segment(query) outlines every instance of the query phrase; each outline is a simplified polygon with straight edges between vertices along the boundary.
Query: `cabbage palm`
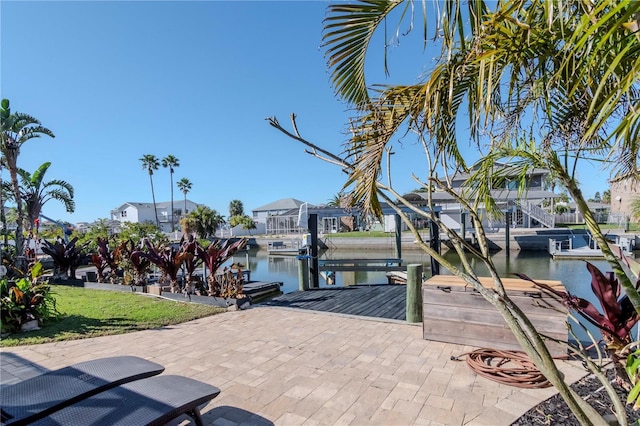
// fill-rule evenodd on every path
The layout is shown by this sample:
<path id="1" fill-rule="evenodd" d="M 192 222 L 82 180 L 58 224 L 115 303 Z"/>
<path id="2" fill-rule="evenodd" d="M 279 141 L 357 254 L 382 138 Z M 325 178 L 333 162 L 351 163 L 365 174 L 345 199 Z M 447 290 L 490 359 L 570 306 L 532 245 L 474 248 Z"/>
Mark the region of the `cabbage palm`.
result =
<path id="1" fill-rule="evenodd" d="M 183 216 L 187 214 L 187 197 L 188 191 L 189 193 L 192 188 L 192 184 L 189 180 L 188 178 L 181 178 L 177 183 L 178 189 L 182 191 L 184 196 L 184 205 Z"/>
<path id="2" fill-rule="evenodd" d="M 156 202 L 152 177 L 155 170 L 158 170 L 159 166 L 159 162 L 156 156 L 151 154 L 147 154 L 140 158 L 140 160 L 142 163 L 142 168 L 147 170 L 149 175 L 151 187 L 152 197 L 156 222 L 156 226 L 159 227 L 159 223 L 157 211 Z"/>
<path id="3" fill-rule="evenodd" d="M 237 216 L 241 216 L 244 215 L 244 207 L 242 201 L 236 199 L 229 202 L 229 217 Z"/>
<path id="4" fill-rule="evenodd" d="M 16 225 L 17 223 L 15 242 L 17 255 L 21 255 L 24 238 L 22 234 L 23 228 L 24 217 L 22 200 L 20 196 L 20 187 L 18 179 L 18 172 L 17 159 L 20 153 L 20 149 L 24 143 L 32 139 L 45 135 L 54 138 L 54 134 L 48 129 L 42 126 L 39 120 L 27 114 L 18 112 L 11 113 L 9 99 L 3 99 L 1 104 L 0 113 L 0 117 L 1 121 L 0 126 L 1 132 L 0 149 L 3 159 L 2 164 L 6 166 L 9 171 L 14 198 L 16 203 L 17 213 Z"/>
<path id="5" fill-rule="evenodd" d="M 18 173 L 20 177 L 20 195 L 25 203 L 27 217 L 29 225 L 29 230 L 32 230 L 36 219 L 40 217 L 43 207 L 49 200 L 56 200 L 62 203 L 69 214 L 75 212 L 74 191 L 73 185 L 63 180 L 56 179 L 49 181 L 44 181 L 46 173 L 52 162 L 44 163 L 32 174 L 22 169 L 18 169 Z"/>
<path id="6" fill-rule="evenodd" d="M 162 159 L 162 165 L 164 168 L 168 167 L 170 171 L 171 191 L 171 212 L 170 216 L 171 222 L 171 229 L 173 233 L 175 231 L 174 212 L 174 206 L 173 199 L 174 201 L 173 192 L 173 177 L 174 169 L 179 166 L 179 159 L 170 154 L 168 156 Z"/>
<path id="7" fill-rule="evenodd" d="M 196 233 L 200 239 L 204 239 L 214 237 L 216 231 L 225 221 L 224 216 L 220 215 L 217 211 L 206 206 L 198 205 L 195 210 L 189 213 L 189 218 L 193 219 L 192 224 Z"/>

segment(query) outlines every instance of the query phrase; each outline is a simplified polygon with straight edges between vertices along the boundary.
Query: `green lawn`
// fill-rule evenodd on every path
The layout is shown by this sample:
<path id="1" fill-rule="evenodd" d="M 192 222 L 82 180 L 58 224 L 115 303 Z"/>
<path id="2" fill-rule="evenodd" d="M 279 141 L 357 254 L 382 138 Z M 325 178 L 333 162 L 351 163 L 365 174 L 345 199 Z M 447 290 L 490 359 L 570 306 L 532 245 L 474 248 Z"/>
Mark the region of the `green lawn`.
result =
<path id="1" fill-rule="evenodd" d="M 618 225 L 606 224 L 599 224 L 600 228 L 605 232 L 608 230 L 617 230 L 615 231 L 622 229 Z M 583 229 L 587 229 L 585 224 L 573 224 L 563 225 L 559 224 L 558 227 L 566 227 L 572 229 L 576 229 L 580 230 Z M 633 223 L 633 222 L 629 224 L 628 232 L 640 232 L 640 223 Z"/>
<path id="2" fill-rule="evenodd" d="M 50 321 L 40 330 L 10 335 L 0 341 L 2 347 L 34 344 L 118 334 L 176 324 L 224 312 L 224 309 L 207 305 L 182 302 L 175 302 L 139 294 L 53 285 L 52 290 L 61 316 L 58 320 Z"/>

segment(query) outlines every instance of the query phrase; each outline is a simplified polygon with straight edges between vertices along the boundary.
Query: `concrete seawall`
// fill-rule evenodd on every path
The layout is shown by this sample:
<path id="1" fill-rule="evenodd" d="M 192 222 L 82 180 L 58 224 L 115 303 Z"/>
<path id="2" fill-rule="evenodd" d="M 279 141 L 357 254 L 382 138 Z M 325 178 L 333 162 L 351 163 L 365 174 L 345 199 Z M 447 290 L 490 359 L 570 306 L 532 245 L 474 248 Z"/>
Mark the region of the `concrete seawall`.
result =
<path id="1" fill-rule="evenodd" d="M 550 239 L 563 240 L 574 236 L 587 235 L 587 230 L 568 230 L 564 228 L 554 229 L 511 229 L 509 246 L 510 250 L 518 250 L 547 251 Z M 339 237 L 325 236 L 319 237 L 320 245 L 324 244 L 330 249 L 383 250 L 393 250 L 395 246 L 395 237 Z M 486 233 L 492 250 L 503 250 L 507 247 L 504 229 Z M 282 237 L 258 237 L 254 239 L 255 245 L 261 249 L 266 249 L 269 242 L 298 238 L 298 236 L 284 236 Z M 412 234 L 402 233 L 402 250 L 421 250 Z M 622 230 L 617 231 L 611 230 L 606 233 L 613 235 L 625 235 L 636 240 L 636 247 L 640 247 L 640 235 L 633 233 L 626 233 Z M 426 243 L 429 239 L 429 235 L 427 231 L 421 234 Z M 442 249 L 448 249 L 447 242 L 443 240 Z M 467 232 L 467 240 L 471 239 L 471 234 Z"/>

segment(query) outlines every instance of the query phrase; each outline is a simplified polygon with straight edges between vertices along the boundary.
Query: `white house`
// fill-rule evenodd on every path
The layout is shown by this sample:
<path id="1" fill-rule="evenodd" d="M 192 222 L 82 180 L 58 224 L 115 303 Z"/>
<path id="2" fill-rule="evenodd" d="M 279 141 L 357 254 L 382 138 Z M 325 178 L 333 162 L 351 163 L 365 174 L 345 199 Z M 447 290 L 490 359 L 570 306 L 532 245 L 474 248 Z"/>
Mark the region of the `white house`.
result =
<path id="1" fill-rule="evenodd" d="M 122 223 L 126 222 L 141 223 L 147 222 L 156 223 L 156 216 L 153 203 L 141 202 L 126 202 L 112 211 L 111 212 L 111 219 Z M 179 220 L 183 213 L 185 206 L 185 200 L 174 200 L 174 212 L 171 216 L 171 202 L 157 202 L 156 207 L 157 215 L 160 227 L 163 232 L 171 232 L 172 228 L 171 223 L 172 218 L 176 227 L 179 227 Z M 183 214 L 187 214 L 196 208 L 199 204 L 186 199 L 186 210 Z"/>
<path id="2" fill-rule="evenodd" d="M 304 202 L 293 198 L 286 198 L 284 199 L 278 200 L 252 210 L 253 220 L 257 223 L 267 223 L 267 218 L 270 216 L 282 215 L 294 209 L 299 209 Z"/>

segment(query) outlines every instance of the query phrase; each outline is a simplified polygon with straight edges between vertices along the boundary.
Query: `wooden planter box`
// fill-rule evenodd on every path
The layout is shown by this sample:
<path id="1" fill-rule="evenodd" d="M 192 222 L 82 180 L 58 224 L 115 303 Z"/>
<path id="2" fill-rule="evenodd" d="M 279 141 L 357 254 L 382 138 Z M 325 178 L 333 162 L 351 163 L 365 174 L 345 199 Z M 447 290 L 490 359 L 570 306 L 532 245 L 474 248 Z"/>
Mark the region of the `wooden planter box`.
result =
<path id="1" fill-rule="evenodd" d="M 466 286 L 463 280 L 455 276 L 439 275 L 431 278 L 423 283 L 423 330 L 425 339 L 485 348 L 516 350 L 523 350 L 499 312 L 475 290 L 470 286 Z M 568 336 L 566 325 L 567 311 L 565 307 L 548 296 L 539 288 L 528 281 L 508 278 L 502 280 L 509 296 L 513 301 L 527 316 L 540 333 L 565 342 Z M 566 345 L 547 340 L 546 343 L 552 355 L 558 356 L 567 354 Z M 539 280 L 563 291 L 564 287 L 560 281 Z M 488 277 L 480 279 L 485 287 L 493 289 L 493 280 Z"/>

